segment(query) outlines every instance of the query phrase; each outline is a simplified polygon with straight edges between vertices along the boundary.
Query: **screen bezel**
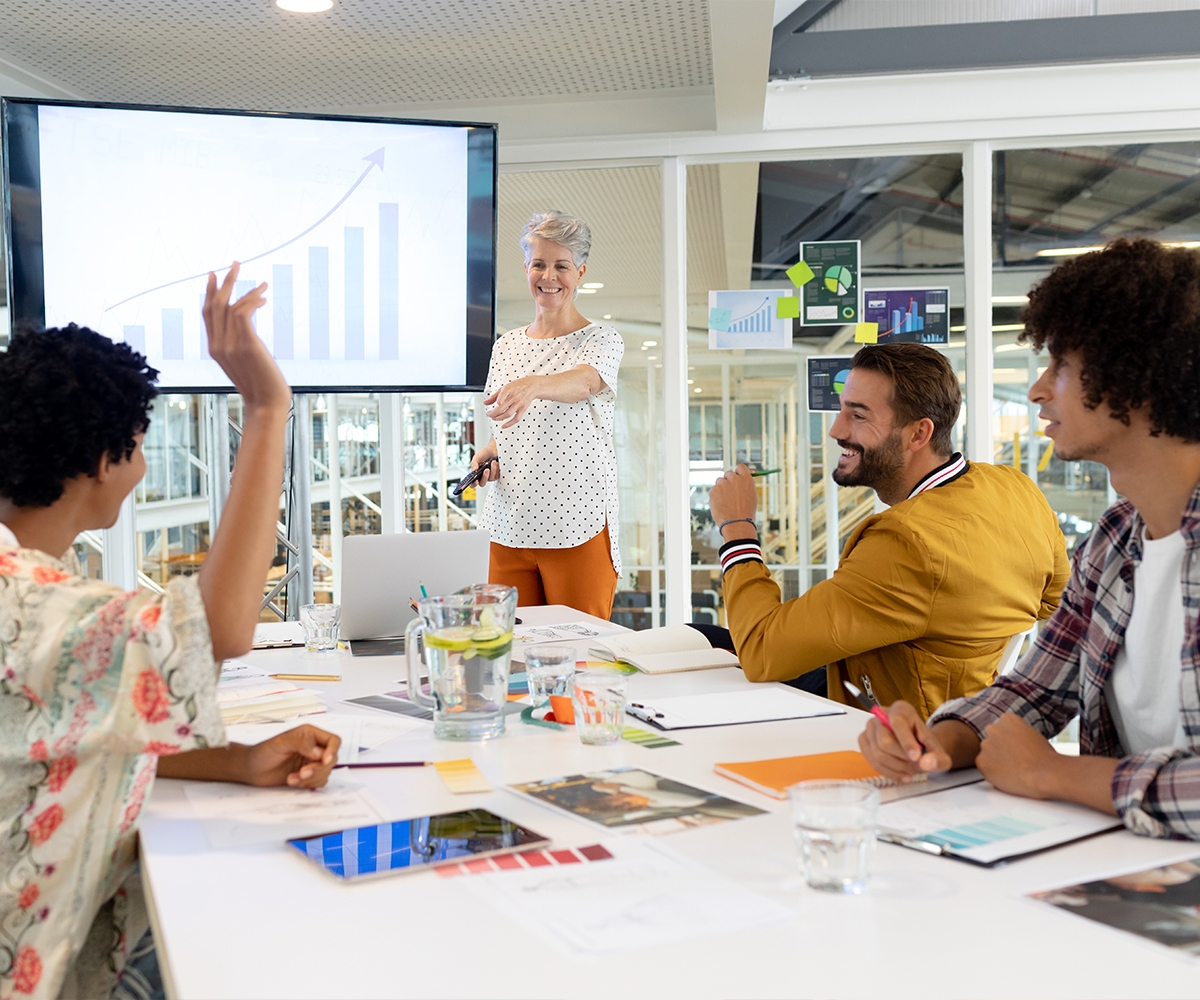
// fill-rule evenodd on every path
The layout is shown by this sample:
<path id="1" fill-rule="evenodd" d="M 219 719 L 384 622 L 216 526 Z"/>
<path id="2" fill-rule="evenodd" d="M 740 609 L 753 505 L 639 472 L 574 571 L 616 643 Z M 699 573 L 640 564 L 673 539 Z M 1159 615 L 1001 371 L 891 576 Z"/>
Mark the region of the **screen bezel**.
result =
<path id="1" fill-rule="evenodd" d="M 466 381 L 462 384 L 372 384 L 292 385 L 295 392 L 407 392 L 482 391 L 486 381 L 496 329 L 498 130 L 497 123 L 248 110 L 31 98 L 0 98 L 0 158 L 3 162 L 2 189 L 3 232 L 10 321 L 13 331 L 26 324 L 41 328 L 45 325 L 40 189 L 40 155 L 29 161 L 27 143 L 37 143 L 36 130 L 30 140 L 27 121 L 21 129 L 14 129 L 10 120 L 18 109 L 32 108 L 35 130 L 38 106 L 50 106 L 264 118 L 282 118 L 445 127 L 476 130 L 468 133 L 468 223 L 467 246 Z M 19 240 L 14 230 L 11 199 L 14 153 L 22 154 L 16 162 L 30 169 L 36 186 L 17 185 L 33 192 L 36 217 L 19 223 L 30 231 Z M 471 224 L 482 209 L 492 228 L 486 249 L 490 259 L 474 260 Z M 485 158 L 490 154 L 490 194 L 477 196 L 471 187 L 474 177 L 472 156 Z M 235 394 L 235 387 L 172 386 L 162 391 L 181 394 Z M 490 201 L 490 205 L 475 206 L 475 197 Z M 472 140 L 491 149 L 472 149 Z"/>
<path id="2" fill-rule="evenodd" d="M 329 836 L 354 832 L 368 827 L 354 827 L 304 836 L 286 838 L 285 845 L 291 852 L 343 885 L 385 877 L 406 875 L 464 863 L 472 860 L 548 849 L 552 842 L 550 838 L 522 824 L 479 806 L 475 811 L 486 812 L 492 817 L 506 822 L 531 835 L 533 839 L 524 844 L 481 851 L 405 868 L 394 868 L 371 872 L 360 873 L 350 876 L 340 875 L 310 856 L 297 845 L 304 842 Z M 423 819 L 432 819 L 468 811 L 464 809 L 446 813 L 433 813 L 375 824 L 374 827 L 386 826 L 396 822 L 413 822 Z"/>

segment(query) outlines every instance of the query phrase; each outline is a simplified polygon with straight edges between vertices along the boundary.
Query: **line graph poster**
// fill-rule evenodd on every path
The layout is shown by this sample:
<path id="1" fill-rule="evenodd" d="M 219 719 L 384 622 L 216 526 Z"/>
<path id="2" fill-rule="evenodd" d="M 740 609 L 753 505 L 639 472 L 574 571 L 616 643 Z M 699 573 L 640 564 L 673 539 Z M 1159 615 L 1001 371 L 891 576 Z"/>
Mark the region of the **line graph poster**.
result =
<path id="1" fill-rule="evenodd" d="M 786 307 L 797 302 L 788 289 L 758 289 L 743 291 L 709 291 L 709 349 L 792 349 L 792 319 L 787 317 L 797 314 Z"/>
<path id="2" fill-rule="evenodd" d="M 400 384 L 461 385 L 466 378 L 467 131 L 431 126 L 42 106 L 39 110 L 46 318 L 50 327 L 76 321 L 145 352 L 165 387 L 224 387 L 229 383 L 208 355 L 200 310 L 208 270 L 221 276 L 234 258 L 243 262 L 238 293 L 267 281 L 267 305 L 256 314 L 256 328 L 293 386 L 340 386 Z"/>
<path id="3" fill-rule="evenodd" d="M 948 310 L 949 288 L 871 288 L 864 291 L 863 322 L 878 324 L 878 343 L 913 342 L 927 344 L 948 344 Z"/>

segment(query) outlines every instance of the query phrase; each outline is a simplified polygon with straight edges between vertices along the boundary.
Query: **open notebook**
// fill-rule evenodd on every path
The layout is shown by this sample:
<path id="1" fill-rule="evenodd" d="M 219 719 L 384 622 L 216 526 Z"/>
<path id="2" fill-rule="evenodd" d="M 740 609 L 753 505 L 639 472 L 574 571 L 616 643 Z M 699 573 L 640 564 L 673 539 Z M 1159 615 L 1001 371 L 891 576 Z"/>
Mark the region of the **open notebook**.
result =
<path id="1" fill-rule="evenodd" d="M 737 657 L 728 651 L 712 648 L 703 634 L 687 625 L 677 625 L 592 639 L 589 646 L 589 654 L 599 659 L 626 663 L 647 674 L 663 674 L 738 665 Z"/>

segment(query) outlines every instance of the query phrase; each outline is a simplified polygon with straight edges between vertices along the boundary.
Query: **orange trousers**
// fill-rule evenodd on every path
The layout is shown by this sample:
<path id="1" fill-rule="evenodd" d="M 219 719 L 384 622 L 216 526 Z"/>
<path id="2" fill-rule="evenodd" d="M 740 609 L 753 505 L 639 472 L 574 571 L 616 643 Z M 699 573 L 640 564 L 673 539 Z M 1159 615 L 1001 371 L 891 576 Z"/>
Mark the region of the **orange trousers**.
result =
<path id="1" fill-rule="evenodd" d="M 610 619 L 618 579 L 611 556 L 608 524 L 600 533 L 581 545 L 567 548 L 514 548 L 492 542 L 490 548 L 489 583 L 515 587 L 518 591 L 518 605 L 523 606 L 561 604 L 605 620 Z"/>

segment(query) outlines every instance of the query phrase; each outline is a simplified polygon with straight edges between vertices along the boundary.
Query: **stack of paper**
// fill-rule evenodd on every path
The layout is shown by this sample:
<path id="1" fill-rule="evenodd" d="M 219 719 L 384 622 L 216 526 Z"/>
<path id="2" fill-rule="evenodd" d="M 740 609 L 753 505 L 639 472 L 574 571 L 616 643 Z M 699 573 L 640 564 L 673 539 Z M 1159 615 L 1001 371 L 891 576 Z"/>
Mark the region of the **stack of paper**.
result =
<path id="1" fill-rule="evenodd" d="M 224 670 L 217 688 L 217 700 L 223 721 L 227 726 L 239 723 L 284 721 L 300 716 L 326 712 L 325 703 L 316 692 L 303 689 L 289 682 L 275 679 L 258 669 L 234 661 Z"/>

